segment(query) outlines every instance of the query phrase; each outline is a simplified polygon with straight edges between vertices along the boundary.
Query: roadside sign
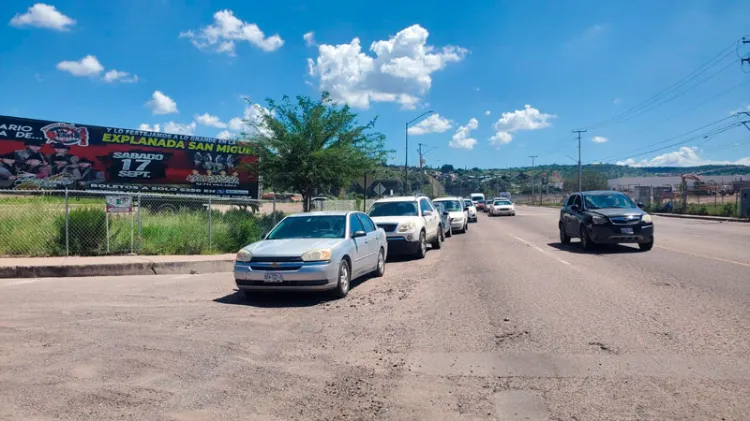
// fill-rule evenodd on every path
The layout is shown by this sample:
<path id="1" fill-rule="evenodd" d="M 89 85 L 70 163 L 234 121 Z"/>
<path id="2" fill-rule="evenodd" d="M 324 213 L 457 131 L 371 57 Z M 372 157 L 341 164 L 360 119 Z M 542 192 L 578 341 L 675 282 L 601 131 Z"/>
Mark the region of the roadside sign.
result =
<path id="1" fill-rule="evenodd" d="M 132 212 L 133 208 L 132 203 L 132 196 L 126 195 L 106 195 L 106 213 L 127 213 Z"/>
<path id="2" fill-rule="evenodd" d="M 386 189 L 381 183 L 378 183 L 374 188 L 374 190 L 377 194 L 382 196 Z"/>

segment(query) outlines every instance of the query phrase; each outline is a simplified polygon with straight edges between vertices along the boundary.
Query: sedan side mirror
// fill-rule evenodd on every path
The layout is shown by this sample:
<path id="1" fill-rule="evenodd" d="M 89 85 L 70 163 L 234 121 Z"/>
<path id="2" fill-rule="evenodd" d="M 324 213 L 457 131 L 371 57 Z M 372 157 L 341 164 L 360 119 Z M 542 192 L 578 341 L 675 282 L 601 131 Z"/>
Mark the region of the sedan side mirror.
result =
<path id="1" fill-rule="evenodd" d="M 638 202 L 637 204 L 638 208 L 643 208 L 644 206 L 645 205 L 641 202 Z"/>
<path id="2" fill-rule="evenodd" d="M 443 214 L 445 216 L 449 216 L 450 213 L 448 211 L 444 211 Z"/>
<path id="3" fill-rule="evenodd" d="M 367 235 L 365 231 L 359 230 L 358 231 L 354 231 L 352 234 L 352 238 L 356 238 L 363 237 Z"/>
<path id="4" fill-rule="evenodd" d="M 577 205 L 571 205 L 570 210 L 574 212 L 579 212 L 580 210 L 579 206 Z"/>
<path id="5" fill-rule="evenodd" d="M 260 237 L 265 240 L 270 233 L 269 231 L 265 231 L 267 232 L 263 232 L 262 236 Z"/>

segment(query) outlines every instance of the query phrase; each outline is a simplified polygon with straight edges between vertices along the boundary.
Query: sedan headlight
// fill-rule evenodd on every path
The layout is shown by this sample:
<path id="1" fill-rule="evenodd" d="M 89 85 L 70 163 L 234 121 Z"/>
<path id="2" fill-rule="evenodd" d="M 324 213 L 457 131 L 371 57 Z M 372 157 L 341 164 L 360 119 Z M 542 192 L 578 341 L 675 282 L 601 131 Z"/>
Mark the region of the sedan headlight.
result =
<path id="1" fill-rule="evenodd" d="M 599 225 L 605 224 L 609 221 L 608 220 L 606 217 L 598 215 L 594 215 L 592 218 L 593 223 Z"/>
<path id="2" fill-rule="evenodd" d="M 408 232 L 414 230 L 416 226 L 413 222 L 407 222 L 399 225 L 398 230 L 399 233 Z"/>
<path id="3" fill-rule="evenodd" d="M 645 223 L 649 224 L 653 222 L 652 217 L 650 214 L 646 214 L 644 215 L 643 215 L 641 220 L 644 224 Z"/>
<path id="4" fill-rule="evenodd" d="M 236 261 L 241 262 L 250 262 L 252 259 L 252 253 L 244 249 L 242 249 L 237 253 L 236 257 Z"/>
<path id="5" fill-rule="evenodd" d="M 302 260 L 306 262 L 317 261 L 327 261 L 331 259 L 332 249 L 319 249 L 317 250 L 311 250 L 306 252 L 301 256 Z"/>

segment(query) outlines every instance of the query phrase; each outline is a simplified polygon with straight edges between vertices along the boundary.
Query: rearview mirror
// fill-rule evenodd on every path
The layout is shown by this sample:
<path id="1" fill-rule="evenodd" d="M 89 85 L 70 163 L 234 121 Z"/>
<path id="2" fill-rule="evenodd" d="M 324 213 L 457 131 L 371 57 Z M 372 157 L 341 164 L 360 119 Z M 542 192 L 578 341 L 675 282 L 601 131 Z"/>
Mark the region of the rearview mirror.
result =
<path id="1" fill-rule="evenodd" d="M 354 231 L 352 234 L 352 238 L 357 238 L 366 236 L 366 232 L 361 230 L 357 230 L 359 231 Z"/>

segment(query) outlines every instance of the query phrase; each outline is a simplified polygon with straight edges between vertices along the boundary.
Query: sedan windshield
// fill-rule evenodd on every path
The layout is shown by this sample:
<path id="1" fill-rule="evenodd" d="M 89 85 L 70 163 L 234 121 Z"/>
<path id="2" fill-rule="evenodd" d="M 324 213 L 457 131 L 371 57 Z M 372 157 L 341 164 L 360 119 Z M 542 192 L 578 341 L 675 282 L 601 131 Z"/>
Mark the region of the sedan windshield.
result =
<path id="1" fill-rule="evenodd" d="M 382 202 L 380 203 L 375 203 L 369 211 L 369 216 L 374 217 L 397 216 L 418 216 L 417 206 L 417 202 Z"/>
<path id="2" fill-rule="evenodd" d="M 323 215 L 321 216 L 308 216 L 290 217 L 283 220 L 272 230 L 267 239 L 271 240 L 313 238 L 345 238 L 346 217 L 342 215 Z"/>
<path id="3" fill-rule="evenodd" d="M 459 201 L 457 200 L 440 200 L 442 201 L 437 201 L 435 202 L 443 203 L 447 211 L 451 212 L 456 211 L 462 211 L 463 209 Z"/>
<path id="4" fill-rule="evenodd" d="M 586 209 L 622 208 L 627 209 L 637 208 L 637 205 L 626 195 L 619 193 L 609 193 L 605 194 L 584 194 L 584 200 Z"/>
<path id="5" fill-rule="evenodd" d="M 494 205 L 497 206 L 502 206 L 509 205 L 513 204 L 509 201 L 505 200 L 497 200 L 499 201 L 495 201 Z"/>
<path id="6" fill-rule="evenodd" d="M 469 207 L 474 206 L 473 202 L 470 200 L 464 200 L 464 204 Z"/>

